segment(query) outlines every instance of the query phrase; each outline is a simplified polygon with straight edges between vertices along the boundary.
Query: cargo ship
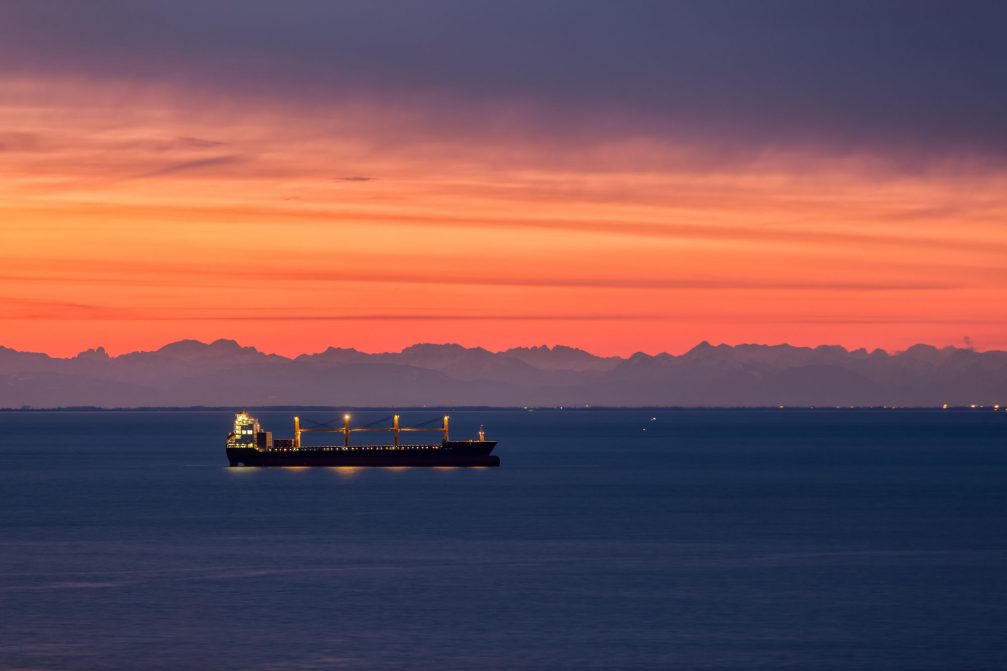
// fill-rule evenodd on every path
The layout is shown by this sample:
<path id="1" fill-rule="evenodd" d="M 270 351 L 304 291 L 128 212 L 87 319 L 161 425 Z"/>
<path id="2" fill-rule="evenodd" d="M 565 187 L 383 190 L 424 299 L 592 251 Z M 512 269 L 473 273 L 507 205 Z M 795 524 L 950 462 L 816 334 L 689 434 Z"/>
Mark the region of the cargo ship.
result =
<path id="1" fill-rule="evenodd" d="M 373 423 L 356 429 L 350 426 L 351 415 L 344 415 L 341 427 L 318 423 L 303 427 L 299 417 L 294 417 L 294 438 L 273 438 L 272 433 L 262 429 L 258 420 L 244 411 L 235 415 L 233 431 L 226 438 L 226 454 L 231 467 L 304 466 L 345 466 L 349 467 L 376 466 L 420 467 L 429 466 L 476 467 L 493 467 L 501 465 L 499 458 L 491 454 L 497 442 L 485 440 L 485 431 L 480 427 L 477 440 L 450 440 L 449 435 L 449 416 L 436 420 L 441 425 L 434 428 L 400 426 L 399 415 L 391 416 L 392 426 L 375 427 Z M 351 434 L 371 431 L 392 432 L 393 444 L 351 444 Z M 302 445 L 302 435 L 308 433 L 342 433 L 342 443 L 330 445 Z M 443 433 L 440 442 L 426 443 L 404 442 L 400 440 L 401 434 L 425 431 Z"/>

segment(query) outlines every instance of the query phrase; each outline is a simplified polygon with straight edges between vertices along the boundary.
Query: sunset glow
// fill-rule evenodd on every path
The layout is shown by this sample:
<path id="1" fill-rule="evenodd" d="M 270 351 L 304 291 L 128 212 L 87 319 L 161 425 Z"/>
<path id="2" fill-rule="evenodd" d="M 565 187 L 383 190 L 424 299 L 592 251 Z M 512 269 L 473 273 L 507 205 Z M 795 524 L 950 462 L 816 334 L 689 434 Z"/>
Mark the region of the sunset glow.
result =
<path id="1" fill-rule="evenodd" d="M 114 353 L 155 348 L 171 340 L 229 338 L 288 356 L 334 345 L 370 351 L 395 350 L 415 342 L 451 342 L 497 349 L 520 345 L 563 343 L 603 354 L 686 350 L 700 340 L 901 349 L 916 342 L 962 345 L 966 338 L 979 349 L 1007 346 L 1007 319 L 1000 294 L 1007 275 L 1007 176 L 998 164 L 966 149 L 917 159 L 896 149 L 836 151 L 824 138 L 726 150 L 706 137 L 675 131 L 595 132 L 615 111 L 556 121 L 557 112 L 538 102 L 503 94 L 491 100 L 404 94 L 391 106 L 386 93 L 359 92 L 336 99 L 296 98 L 253 90 L 218 92 L 197 81 L 151 81 L 121 73 L 20 72 L 0 80 L 0 330 L 4 346 L 67 355 L 101 344 Z"/>

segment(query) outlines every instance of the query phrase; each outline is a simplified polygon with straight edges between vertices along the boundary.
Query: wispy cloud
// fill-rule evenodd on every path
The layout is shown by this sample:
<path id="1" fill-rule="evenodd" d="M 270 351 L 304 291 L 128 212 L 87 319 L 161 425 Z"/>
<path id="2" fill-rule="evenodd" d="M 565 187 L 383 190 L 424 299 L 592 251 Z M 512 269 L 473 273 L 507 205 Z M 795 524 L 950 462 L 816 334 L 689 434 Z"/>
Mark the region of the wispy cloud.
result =
<path id="1" fill-rule="evenodd" d="M 749 291 L 862 292 L 928 292 L 966 289 L 971 285 L 966 282 L 900 281 L 896 280 L 871 282 L 794 280 L 790 281 L 688 278 L 550 277 L 525 275 L 499 276 L 480 274 L 462 274 L 435 270 L 422 274 L 411 272 L 326 271 L 322 270 L 302 271 L 264 267 L 248 270 L 228 266 L 217 269 L 181 266 L 99 272 L 91 272 L 81 269 L 68 273 L 48 271 L 59 264 L 47 265 L 44 273 L 20 273 L 0 272 L 0 279 L 13 282 L 54 283 L 117 284 L 130 281 L 147 286 L 209 286 L 222 287 L 259 282 L 298 284 L 308 282 L 317 283 L 426 285 L 485 287 L 560 288 L 627 290 Z"/>
<path id="2" fill-rule="evenodd" d="M 76 321 L 90 319 L 113 321 L 228 322 L 237 321 L 270 322 L 441 322 L 445 321 L 468 322 L 689 322 L 693 321 L 739 323 L 882 325 L 961 325 L 963 320 L 934 317 L 924 314 L 889 316 L 885 315 L 855 316 L 820 314 L 770 315 L 751 312 L 712 314 L 708 312 L 624 311 L 575 311 L 548 313 L 521 311 L 502 313 L 442 312 L 437 311 L 336 313 L 303 306 L 266 308 L 223 306 L 218 307 L 153 305 L 133 306 L 85 305 L 59 305 L 49 301 L 11 301 L 0 298 L 0 319 L 9 319 L 19 314 L 49 321 Z M 1007 318 L 986 317 L 969 319 L 967 323 L 976 326 L 1007 326 Z"/>
<path id="3" fill-rule="evenodd" d="M 36 133 L 35 132 L 0 132 L 0 152 L 22 152 L 35 151 L 44 146 L 45 140 L 42 136 Z"/>
<path id="4" fill-rule="evenodd" d="M 137 179 L 144 179 L 174 175 L 180 173 L 199 171 L 225 166 L 231 166 L 246 162 L 248 158 L 240 155 L 222 155 L 213 157 L 181 162 L 163 166 L 159 168 L 136 176 Z"/>
<path id="5" fill-rule="evenodd" d="M 178 137 L 174 140 L 178 146 L 202 149 L 222 147 L 227 144 L 224 142 L 195 137 Z"/>

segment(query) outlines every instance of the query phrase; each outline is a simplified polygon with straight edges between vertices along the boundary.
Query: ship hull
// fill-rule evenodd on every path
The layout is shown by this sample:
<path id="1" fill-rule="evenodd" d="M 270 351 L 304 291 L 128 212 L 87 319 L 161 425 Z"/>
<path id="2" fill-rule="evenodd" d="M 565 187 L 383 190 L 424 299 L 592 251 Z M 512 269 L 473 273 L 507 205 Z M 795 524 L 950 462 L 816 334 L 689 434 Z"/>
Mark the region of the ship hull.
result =
<path id="1" fill-rule="evenodd" d="M 230 467 L 310 467 L 314 466 L 333 467 L 495 467 L 500 465 L 500 459 L 490 453 L 496 445 L 496 441 L 447 441 L 441 444 L 417 446 L 359 446 L 348 448 L 337 446 L 327 446 L 293 449 L 226 448 Z"/>

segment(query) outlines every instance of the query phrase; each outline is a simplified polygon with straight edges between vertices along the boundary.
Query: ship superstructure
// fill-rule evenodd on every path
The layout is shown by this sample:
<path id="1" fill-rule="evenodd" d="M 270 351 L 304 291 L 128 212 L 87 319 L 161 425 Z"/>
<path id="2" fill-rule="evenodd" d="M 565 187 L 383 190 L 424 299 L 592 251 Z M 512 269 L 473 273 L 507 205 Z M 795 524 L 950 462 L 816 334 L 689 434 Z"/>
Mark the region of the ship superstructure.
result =
<path id="1" fill-rule="evenodd" d="M 244 411 L 235 415 L 234 426 L 226 441 L 227 458 L 231 466 L 500 466 L 499 458 L 491 454 L 497 441 L 486 441 L 484 430 L 480 427 L 478 440 L 451 440 L 449 436 L 449 416 L 437 421 L 440 426 L 432 428 L 423 425 L 411 427 L 400 426 L 399 415 L 391 416 L 392 426 L 378 426 L 374 423 L 360 427 L 351 427 L 351 415 L 343 414 L 341 426 L 317 422 L 304 427 L 299 417 L 294 417 L 294 438 L 274 438 L 271 432 L 263 430 L 258 420 Z M 351 444 L 351 436 L 354 432 L 391 431 L 393 438 L 391 445 Z M 341 445 L 303 445 L 302 433 L 342 433 Z M 402 433 L 435 432 L 444 434 L 439 442 L 431 443 L 402 442 Z"/>

